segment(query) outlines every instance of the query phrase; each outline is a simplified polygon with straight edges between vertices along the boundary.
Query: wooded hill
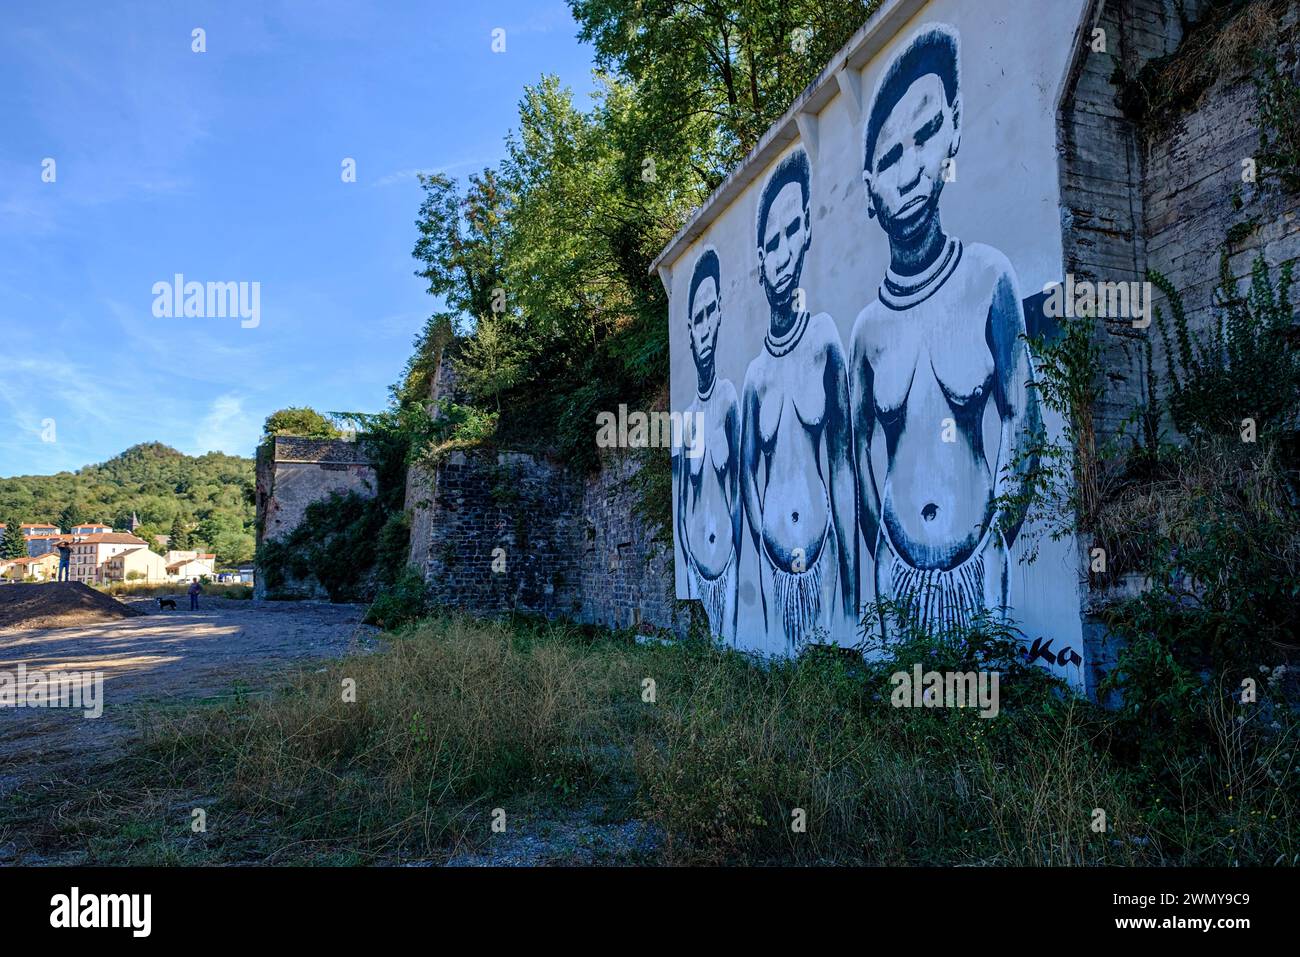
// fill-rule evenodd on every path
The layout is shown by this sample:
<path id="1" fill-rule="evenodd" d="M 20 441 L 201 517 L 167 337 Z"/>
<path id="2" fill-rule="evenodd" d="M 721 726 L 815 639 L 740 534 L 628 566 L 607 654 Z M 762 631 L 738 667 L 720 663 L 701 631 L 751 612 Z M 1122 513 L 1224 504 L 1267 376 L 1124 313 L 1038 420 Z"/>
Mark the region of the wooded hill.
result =
<path id="1" fill-rule="evenodd" d="M 0 522 L 50 522 L 66 530 L 76 523 L 95 521 L 125 530 L 134 512 L 144 526 L 136 533 L 149 542 L 154 534 L 177 534 L 191 539 L 181 547 L 204 547 L 216 552 L 221 564 L 251 560 L 254 547 L 254 460 L 215 452 L 193 458 L 157 442 L 136 445 L 107 461 L 71 472 L 0 479 Z"/>

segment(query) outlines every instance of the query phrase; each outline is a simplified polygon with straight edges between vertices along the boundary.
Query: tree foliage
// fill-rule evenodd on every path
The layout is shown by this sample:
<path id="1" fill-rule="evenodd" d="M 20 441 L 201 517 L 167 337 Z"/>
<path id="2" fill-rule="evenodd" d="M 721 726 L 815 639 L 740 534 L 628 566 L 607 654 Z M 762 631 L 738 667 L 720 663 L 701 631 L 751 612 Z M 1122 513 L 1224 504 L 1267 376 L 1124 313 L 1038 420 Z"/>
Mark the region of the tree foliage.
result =
<path id="1" fill-rule="evenodd" d="M 658 144 L 672 159 L 687 158 L 701 185 L 710 192 L 752 150 L 768 127 L 781 116 L 835 52 L 842 47 L 879 4 L 879 0 L 702 0 L 685 3 L 668 0 L 569 0 L 580 29 L 579 38 L 594 45 L 599 66 L 629 80 L 638 91 L 638 125 L 645 144 Z"/>
<path id="2" fill-rule="evenodd" d="M 545 76 L 522 92 L 518 126 L 506 137 L 507 157 L 497 168 L 471 176 L 461 185 L 442 175 L 424 176 L 415 257 L 439 308 L 419 341 L 407 380 L 427 384 L 429 340 L 434 329 L 457 334 L 453 360 L 464 402 L 497 416 L 497 442 L 549 446 L 575 465 L 594 463 L 594 416 L 623 402 L 649 408 L 661 401 L 667 377 L 667 299 L 649 265 L 679 228 L 864 21 L 877 3 L 858 0 L 669 3 L 656 0 L 571 0 L 580 38 L 596 47 L 597 91 L 585 110 L 555 77 Z"/>
<path id="3" fill-rule="evenodd" d="M 6 521 L 3 533 L 0 537 L 0 558 L 6 559 L 23 557 L 27 555 L 26 543 L 21 532 L 21 522 L 11 514 Z"/>
<path id="4" fill-rule="evenodd" d="M 184 522 L 178 514 L 170 526 L 168 543 L 171 550 L 190 550 L 190 540 L 189 533 Z"/>
<path id="5" fill-rule="evenodd" d="M 291 407 L 275 411 L 265 419 L 263 431 L 264 436 L 286 435 L 322 439 L 332 439 L 340 437 L 340 432 L 329 419 L 310 407 Z"/>

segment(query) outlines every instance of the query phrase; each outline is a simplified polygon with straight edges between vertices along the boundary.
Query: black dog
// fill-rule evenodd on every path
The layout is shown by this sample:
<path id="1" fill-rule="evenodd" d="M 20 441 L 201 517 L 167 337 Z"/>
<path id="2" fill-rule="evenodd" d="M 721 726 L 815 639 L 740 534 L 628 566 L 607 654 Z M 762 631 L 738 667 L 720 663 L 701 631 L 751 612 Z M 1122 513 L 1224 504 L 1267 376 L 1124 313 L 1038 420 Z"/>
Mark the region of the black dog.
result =
<path id="1" fill-rule="evenodd" d="M 177 610 L 176 599 L 166 598 L 158 598 L 159 610 L 161 610 L 169 608 L 173 610 Z"/>

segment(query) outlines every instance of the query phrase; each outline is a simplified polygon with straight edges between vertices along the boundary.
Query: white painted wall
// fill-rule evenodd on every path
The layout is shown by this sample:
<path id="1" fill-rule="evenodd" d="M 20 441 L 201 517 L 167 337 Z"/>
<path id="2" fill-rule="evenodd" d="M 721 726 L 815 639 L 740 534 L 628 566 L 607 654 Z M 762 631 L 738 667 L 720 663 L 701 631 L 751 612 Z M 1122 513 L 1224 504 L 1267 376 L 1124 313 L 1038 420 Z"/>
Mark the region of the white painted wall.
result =
<path id="1" fill-rule="evenodd" d="M 946 184 L 940 203 L 945 230 L 967 244 L 987 244 L 1007 256 L 1018 278 L 1022 298 L 1061 278 L 1062 254 L 1055 108 L 1087 0 L 934 0 L 924 6 L 861 72 L 864 115 L 883 69 L 919 27 L 936 21 L 952 25 L 960 33 L 963 122 L 956 181 Z M 874 300 L 889 259 L 888 239 L 875 220 L 870 220 L 862 178 L 862 137 L 864 121 L 841 92 L 820 112 L 811 186 L 811 242 L 800 285 L 806 290 L 809 311 L 832 316 L 847 358 L 855 319 Z M 707 245 L 717 249 L 721 260 L 722 320 L 717 349 L 717 377 L 731 382 L 740 397 L 750 361 L 763 350 L 770 309 L 759 281 L 754 229 L 758 199 L 772 164 L 714 219 L 695 242 L 669 263 L 672 409 L 686 412 L 696 397 L 696 371 L 689 344 L 687 293 L 695 260 Z M 1083 655 L 1076 552 L 1073 542 L 1041 541 L 1036 562 L 1024 563 L 1026 535 L 1022 534 L 1010 554 L 1010 597 L 1019 626 L 1031 637 L 1053 638 L 1053 651 L 1067 645 Z M 760 562 L 747 531 L 741 535 L 737 645 L 762 652 L 786 654 L 790 649 L 783 633 L 768 631 L 755 594 Z M 874 547 L 859 541 L 861 601 L 874 598 Z M 679 598 L 695 597 L 679 540 L 677 554 L 677 593 Z M 985 437 L 989 456 L 998 447 L 997 416 L 986 410 Z M 872 456 L 877 476 L 885 475 L 885 445 L 877 427 Z M 831 637 L 840 644 L 854 644 L 856 637 L 839 625 Z M 1061 672 L 1081 685 L 1081 668 L 1072 665 Z M 675 513 L 679 488 L 674 482 Z"/>

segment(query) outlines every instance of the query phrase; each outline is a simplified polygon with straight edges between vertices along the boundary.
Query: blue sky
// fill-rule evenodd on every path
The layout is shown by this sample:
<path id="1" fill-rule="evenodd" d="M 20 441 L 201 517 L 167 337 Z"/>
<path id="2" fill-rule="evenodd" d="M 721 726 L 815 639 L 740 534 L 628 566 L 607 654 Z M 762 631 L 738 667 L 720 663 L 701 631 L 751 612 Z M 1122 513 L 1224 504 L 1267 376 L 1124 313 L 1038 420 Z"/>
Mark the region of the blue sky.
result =
<path id="1" fill-rule="evenodd" d="M 413 272 L 414 221 L 421 196 L 415 172 L 439 169 L 459 178 L 501 159 L 523 87 L 552 72 L 581 95 L 592 91 L 591 60 L 563 1 L 447 2 L 440 0 L 195 0 L 138 2 L 46 0 L 0 7 L 0 476 L 51 473 L 102 461 L 138 442 L 158 440 L 192 455 L 214 450 L 250 455 L 267 413 L 290 404 L 333 410 L 378 410 L 410 353 L 411 340 L 435 305 Z M 260 325 L 245 329 L 238 318 L 155 318 L 153 286 L 179 273 L 188 281 L 261 283 Z M 343 159 L 356 159 L 357 183 L 342 182 Z M 194 28 L 206 30 L 206 53 L 191 51 Z M 492 30 L 505 29 L 505 53 L 492 52 Z M 41 181 L 46 157 L 55 160 L 55 182 Z"/>

